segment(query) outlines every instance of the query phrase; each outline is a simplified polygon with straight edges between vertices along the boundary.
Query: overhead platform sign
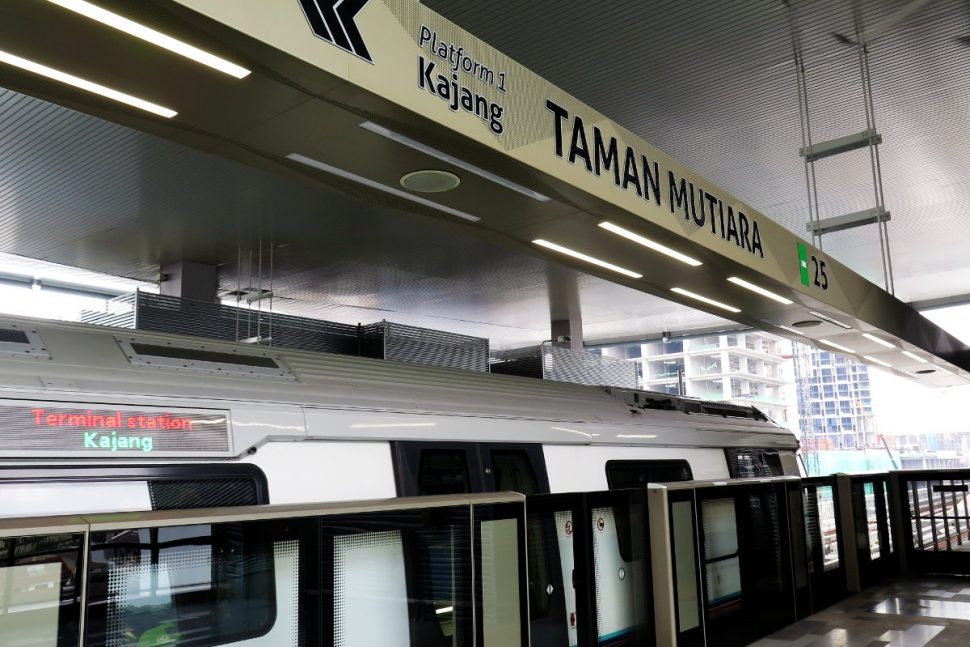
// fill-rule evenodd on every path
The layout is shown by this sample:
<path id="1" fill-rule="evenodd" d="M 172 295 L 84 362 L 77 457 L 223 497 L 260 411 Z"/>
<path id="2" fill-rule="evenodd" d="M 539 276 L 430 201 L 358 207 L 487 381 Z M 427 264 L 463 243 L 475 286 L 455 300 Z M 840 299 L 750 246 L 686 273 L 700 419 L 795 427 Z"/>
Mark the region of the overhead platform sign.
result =
<path id="1" fill-rule="evenodd" d="M 339 181 L 352 181 L 469 221 L 476 227 L 605 278 L 741 321 L 765 329 L 831 343 L 846 353 L 914 376 L 934 364 L 951 376 L 970 366 L 969 349 L 894 297 L 609 119 L 414 0 L 155 0 L 159 6 L 175 5 L 198 26 L 217 22 L 216 37 L 283 77 L 299 79 L 310 101 L 233 137 L 246 148 L 293 161 Z M 418 160 L 462 172 L 462 187 L 433 202 L 398 189 L 401 171 L 413 171 Z M 494 190 L 488 199 L 474 190 L 483 183 Z M 884 341 L 883 345 L 862 335 L 863 331 Z"/>

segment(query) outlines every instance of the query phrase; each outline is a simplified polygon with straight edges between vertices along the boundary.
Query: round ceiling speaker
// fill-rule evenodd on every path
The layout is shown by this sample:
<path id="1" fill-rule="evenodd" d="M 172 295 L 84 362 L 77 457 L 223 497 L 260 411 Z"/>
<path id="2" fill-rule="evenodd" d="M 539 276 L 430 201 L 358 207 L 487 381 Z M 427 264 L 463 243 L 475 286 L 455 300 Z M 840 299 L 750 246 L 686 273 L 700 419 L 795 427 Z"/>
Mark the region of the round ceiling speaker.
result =
<path id="1" fill-rule="evenodd" d="M 936 372 L 936 369 L 923 369 L 915 371 L 918 374 L 930 374 Z"/>
<path id="2" fill-rule="evenodd" d="M 401 177 L 400 184 L 405 188 L 414 192 L 427 193 L 438 193 L 452 190 L 458 187 L 461 181 L 459 177 L 453 173 L 446 171 L 429 169 L 410 172 Z"/>
<path id="3" fill-rule="evenodd" d="M 805 320 L 794 322 L 791 326 L 798 328 L 809 328 L 817 326 L 821 324 L 822 322 L 818 320 L 811 319 Z"/>

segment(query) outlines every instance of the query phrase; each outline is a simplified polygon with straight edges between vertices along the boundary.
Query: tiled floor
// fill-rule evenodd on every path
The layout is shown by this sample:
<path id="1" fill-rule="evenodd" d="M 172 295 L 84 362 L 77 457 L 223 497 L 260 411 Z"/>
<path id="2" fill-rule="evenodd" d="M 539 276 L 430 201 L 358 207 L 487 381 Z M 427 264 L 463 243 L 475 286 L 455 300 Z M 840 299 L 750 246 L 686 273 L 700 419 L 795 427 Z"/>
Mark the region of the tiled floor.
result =
<path id="1" fill-rule="evenodd" d="M 756 647 L 970 647 L 970 578 L 931 578 L 923 577 L 918 579 L 901 578 L 863 592 L 755 643 Z"/>

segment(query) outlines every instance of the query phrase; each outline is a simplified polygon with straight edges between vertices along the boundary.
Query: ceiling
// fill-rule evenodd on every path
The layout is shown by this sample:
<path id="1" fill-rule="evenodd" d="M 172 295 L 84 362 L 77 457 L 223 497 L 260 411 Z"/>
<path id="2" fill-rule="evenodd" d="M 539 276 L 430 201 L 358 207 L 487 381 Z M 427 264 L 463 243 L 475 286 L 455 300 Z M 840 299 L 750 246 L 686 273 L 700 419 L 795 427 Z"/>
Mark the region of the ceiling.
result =
<path id="1" fill-rule="evenodd" d="M 797 153 L 801 145 L 795 71 L 787 10 L 780 0 L 705 1 L 620 0 L 592 5 L 586 0 L 546 2 L 506 2 L 498 12 L 494 4 L 472 0 L 423 0 L 425 4 L 648 141 L 800 236 L 807 237 L 808 206 L 804 167 Z M 916 1 L 924 6 L 872 43 L 870 57 L 877 128 L 885 140 L 880 149 L 886 208 L 893 214 L 889 229 L 897 297 L 909 302 L 970 293 L 970 130 L 970 47 L 959 39 L 970 37 L 970 2 L 963 0 Z M 795 0 L 796 16 L 801 27 L 814 141 L 860 132 L 866 127 L 856 50 L 838 42 L 831 33 L 853 34 L 849 0 Z M 862 150 L 816 163 L 821 218 L 863 210 L 874 206 L 869 152 Z M 883 285 L 877 227 L 871 226 L 825 235 L 823 249 L 874 283 Z M 868 0 L 863 3 L 863 24 L 872 28 L 914 0 Z"/>
<path id="2" fill-rule="evenodd" d="M 3 84 L 26 92 L 0 91 L 0 251 L 142 280 L 156 280 L 161 263 L 183 259 L 219 264 L 221 287 L 228 291 L 272 275 L 275 308 L 351 323 L 384 319 L 489 337 L 497 348 L 533 343 L 548 337 L 550 316 L 569 307 L 561 301 L 572 293 L 581 302 L 586 340 L 593 343 L 679 330 L 728 326 L 729 322 L 608 281 L 564 268 L 506 235 L 513 227 L 525 241 L 552 229 L 621 262 L 642 263 L 639 252 L 589 237 L 602 209 L 516 167 L 501 169 L 554 195 L 552 203 L 537 204 L 466 173 L 461 190 L 441 201 L 486 216 L 477 235 L 447 216 L 437 216 L 280 162 L 295 150 L 325 161 L 343 153 L 345 168 L 395 186 L 403 168 L 422 168 L 427 159 L 359 129 L 360 117 L 340 102 L 362 99 L 305 73 L 277 52 L 252 59 L 262 67 L 244 84 L 234 84 L 41 3 L 5 6 L 4 41 L 26 55 L 87 72 L 142 96 L 170 98 L 180 109 L 177 128 L 140 117 L 6 68 L 0 71 Z M 427 3 L 800 234 L 804 232 L 804 174 L 798 155 L 798 121 L 785 13 L 774 3 L 612 3 L 589 18 L 588 3 L 558 2 L 554 14 L 539 3 L 513 3 L 497 16 L 479 3 L 441 2 Z M 948 187 L 960 187 L 962 133 L 955 127 L 941 137 L 951 158 L 929 149 L 911 165 L 912 151 L 932 131 L 918 108 L 883 111 L 887 75 L 900 73 L 878 68 L 879 48 L 931 18 L 929 9 L 877 43 L 873 57 L 880 127 L 887 141 L 883 158 L 901 297 L 921 299 L 956 293 L 964 264 L 958 251 L 969 242 L 958 226 L 958 200 L 944 209 L 953 233 L 907 207 L 925 193 L 942 200 L 936 168 L 948 158 Z M 805 4 L 806 49 L 820 71 L 809 71 L 813 92 L 825 87 L 825 100 L 813 101 L 819 138 L 861 129 L 861 98 L 852 103 L 851 51 L 838 48 L 828 31 L 845 28 L 848 15 L 842 2 Z M 869 168 L 850 156 L 818 165 L 824 216 L 868 207 Z M 871 279 L 878 279 L 878 243 L 872 228 L 832 235 L 825 249 Z M 734 293 L 748 321 L 789 321 L 754 297 Z M 444 138 L 437 141 L 471 160 L 486 160 L 482 149 Z M 663 258 L 649 260 L 650 279 L 659 281 L 671 271 Z M 608 65 L 588 54 L 588 44 L 610 43 Z M 420 123 L 411 132 L 435 143 L 434 122 Z M 367 103 L 368 109 L 394 121 L 393 108 Z M 944 38 L 951 58 L 970 51 Z M 931 77 L 917 62 L 905 62 L 920 79 Z M 907 95 L 928 107 L 924 86 Z M 54 25 L 62 38 L 49 42 L 40 36 Z M 881 1 L 877 12 L 892 12 L 899 5 Z M 724 283 L 715 273 L 694 280 Z M 640 284 L 642 290 L 668 293 L 659 287 Z"/>
<path id="3" fill-rule="evenodd" d="M 161 264 L 183 258 L 217 264 L 223 291 L 250 286 L 272 287 L 276 300 L 259 305 L 299 315 L 355 324 L 383 319 L 490 338 L 497 349 L 530 344 L 549 338 L 550 310 L 568 308 L 553 297 L 564 293 L 578 296 L 587 341 L 625 339 L 659 331 L 733 326 L 732 322 L 490 243 L 424 217 L 384 207 L 326 190 L 314 182 L 261 170 L 0 87 L 0 232 L 0 251 L 143 281 L 157 281 Z"/>

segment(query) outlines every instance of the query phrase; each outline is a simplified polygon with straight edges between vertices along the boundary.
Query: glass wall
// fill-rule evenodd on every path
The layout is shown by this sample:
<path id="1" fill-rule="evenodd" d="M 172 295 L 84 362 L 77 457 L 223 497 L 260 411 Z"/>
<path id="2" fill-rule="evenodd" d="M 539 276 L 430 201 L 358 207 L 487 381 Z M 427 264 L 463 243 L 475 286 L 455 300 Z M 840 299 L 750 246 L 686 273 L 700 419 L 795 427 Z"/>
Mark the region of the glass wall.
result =
<path id="1" fill-rule="evenodd" d="M 124 517 L 94 519 L 86 541 L 89 555 L 86 582 L 81 581 L 84 533 L 0 539 L 0 645 L 78 645 L 80 596 L 85 589 L 85 645 L 111 647 L 159 645 L 277 647 L 311 645 L 354 646 L 469 645 L 514 646 L 527 645 L 524 506 L 521 502 L 414 506 L 406 509 L 301 517 L 260 519 L 244 511 L 222 522 L 126 527 Z"/>

